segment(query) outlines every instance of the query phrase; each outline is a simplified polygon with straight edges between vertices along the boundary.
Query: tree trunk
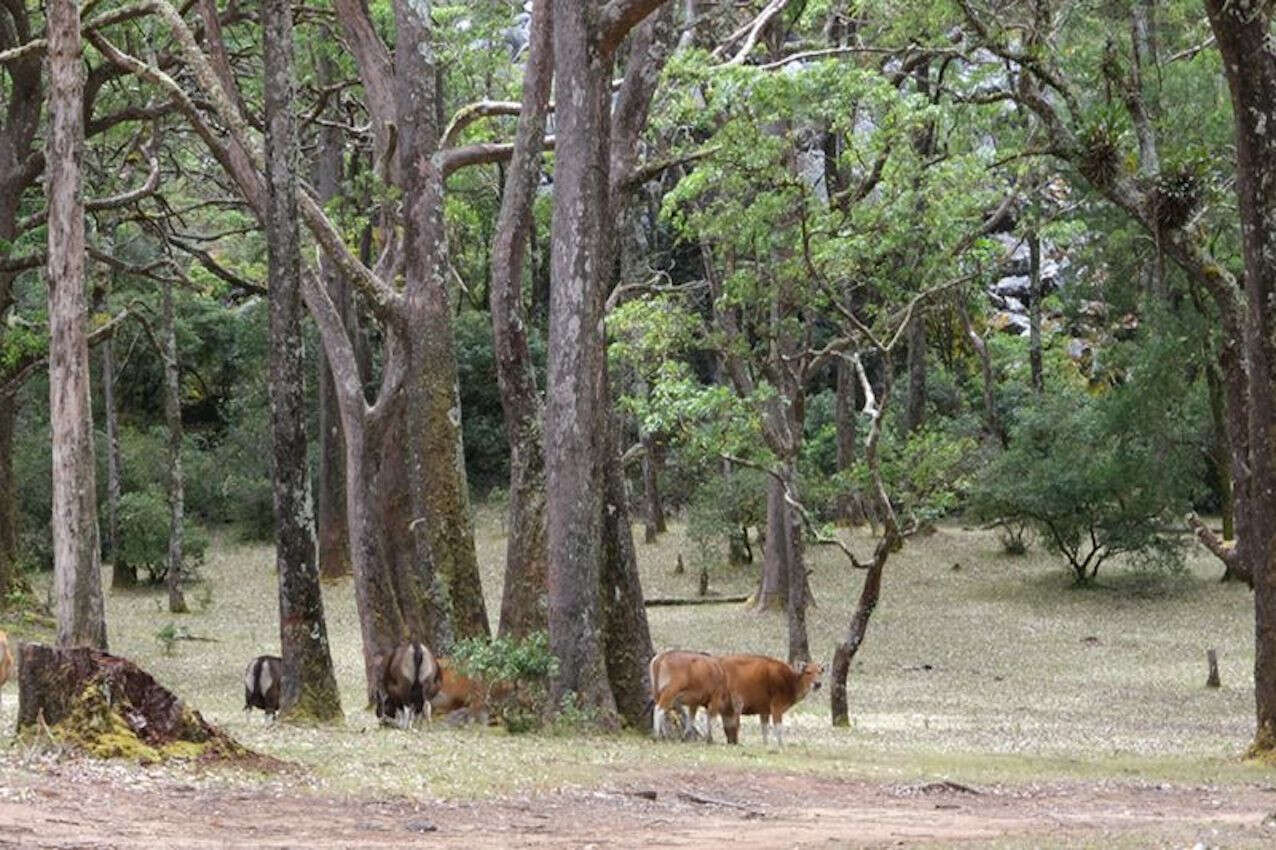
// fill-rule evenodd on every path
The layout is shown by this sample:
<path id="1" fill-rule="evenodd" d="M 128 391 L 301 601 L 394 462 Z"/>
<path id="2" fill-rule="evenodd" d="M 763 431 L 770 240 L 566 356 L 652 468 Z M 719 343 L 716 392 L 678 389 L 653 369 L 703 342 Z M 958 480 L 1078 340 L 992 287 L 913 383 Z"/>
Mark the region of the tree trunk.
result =
<path id="1" fill-rule="evenodd" d="M 642 470 L 644 485 L 645 509 L 645 542 L 652 543 L 656 541 L 658 535 L 667 531 L 667 525 L 659 481 L 659 474 L 663 452 L 656 439 L 649 434 L 644 434 L 641 439 L 644 450 L 642 460 Z"/>
<path id="2" fill-rule="evenodd" d="M 349 531 L 345 507 L 345 482 L 344 439 L 335 385 L 325 349 L 321 346 L 317 356 L 319 452 L 317 494 L 318 563 L 321 577 L 332 579 L 351 574 Z M 324 126 L 320 131 L 315 178 L 316 193 L 322 204 L 339 195 L 342 168 L 343 138 L 340 128 Z M 358 326 L 349 289 L 344 278 L 325 256 L 320 256 L 320 276 L 352 340 L 358 339 Z M 325 53 L 320 60 L 321 75 L 327 83 L 335 82 L 336 73 Z"/>
<path id="3" fill-rule="evenodd" d="M 280 712 L 285 718 L 325 722 L 339 720 L 343 716 L 329 648 L 317 565 L 305 427 L 303 312 L 300 294 L 300 246 L 296 195 L 298 151 L 293 112 L 294 89 L 292 15 L 289 0 L 266 0 L 263 4 L 264 82 L 266 129 L 267 235 L 270 349 L 269 388 L 274 456 L 273 498 L 275 514 L 282 667 Z"/>
<path id="4" fill-rule="evenodd" d="M 247 755 L 247 751 L 161 685 L 155 679 L 128 660 L 89 648 L 56 648 L 28 642 L 20 649 L 18 731 L 31 730 L 38 735 L 69 720 L 66 736 L 92 754 L 103 757 L 122 756 L 162 757 L 164 746 L 179 742 L 197 745 L 200 755 L 228 757 Z"/>
<path id="5" fill-rule="evenodd" d="M 852 366 L 840 357 L 837 364 L 835 411 L 836 443 L 836 468 L 839 474 L 848 475 L 856 462 L 857 414 L 855 385 L 856 377 Z M 847 487 L 842 490 L 837 499 L 838 519 L 853 526 L 861 526 L 865 521 L 863 504 L 858 494 Z"/>
<path id="6" fill-rule="evenodd" d="M 0 393 L 0 601 L 18 587 L 19 579 L 17 557 L 17 537 L 16 482 L 13 471 L 13 443 L 17 409 L 16 398 Z"/>
<path id="7" fill-rule="evenodd" d="M 411 337 L 406 352 L 410 370 L 406 384 L 409 463 L 413 516 L 410 520 L 418 564 L 431 561 L 448 594 L 452 627 L 457 637 L 487 637 L 490 632 L 477 562 L 465 469 L 450 292 L 447 280 L 447 244 L 443 221 L 443 176 L 439 156 L 438 76 L 428 6 L 409 0 L 395 0 L 397 46 L 395 64 L 395 89 L 399 162 L 404 201 L 404 285 Z M 447 649 L 435 642 L 434 649 Z"/>
<path id="8" fill-rule="evenodd" d="M 122 468 L 118 434 L 118 407 L 115 395 L 115 368 L 114 335 L 106 338 L 101 345 L 103 395 L 106 441 L 107 496 L 108 500 L 108 550 L 111 556 L 113 575 L 112 588 L 126 588 L 135 586 L 137 582 L 136 569 L 120 559 L 118 553 L 118 510 L 122 491 L 121 482 Z"/>
<path id="9" fill-rule="evenodd" d="M 788 584 L 791 571 L 789 560 L 791 549 L 788 539 L 789 526 L 783 484 L 772 476 L 767 482 L 767 524 L 762 573 L 753 608 L 758 611 L 787 610 L 788 606 L 789 588 Z"/>
<path id="10" fill-rule="evenodd" d="M 905 428 L 909 432 L 915 431 L 924 424 L 926 412 L 926 325 L 925 316 L 922 311 L 915 311 L 911 319 L 907 333 L 907 356 L 908 390 L 905 418 Z"/>
<path id="11" fill-rule="evenodd" d="M 1241 225 L 1247 309 L 1245 341 L 1249 397 L 1248 420 L 1251 477 L 1245 513 L 1248 527 L 1240 529 L 1242 542 L 1248 537 L 1252 542 L 1240 550 L 1251 567 L 1255 600 L 1255 676 L 1256 730 L 1252 754 L 1269 754 L 1276 749 L 1276 564 L 1272 563 L 1276 548 L 1276 403 L 1273 384 L 1276 355 L 1273 348 L 1276 312 L 1271 303 L 1276 294 L 1276 183 L 1271 178 L 1276 169 L 1276 57 L 1269 49 L 1274 14 L 1269 4 L 1236 4 L 1218 0 L 1205 0 L 1206 11 L 1219 48 L 1230 90 L 1235 124 L 1238 210 Z"/>
<path id="12" fill-rule="evenodd" d="M 168 470 L 169 538 L 166 577 L 169 613 L 186 613 L 188 609 L 181 586 L 183 565 L 184 487 L 181 459 L 182 431 L 173 288 L 171 281 L 166 280 L 163 286 L 163 318 L 162 339 L 164 370 L 165 419 L 168 438 Z"/>
<path id="13" fill-rule="evenodd" d="M 1027 234 L 1030 253 L 1029 329 L 1029 354 L 1031 381 L 1032 388 L 1040 396 L 1044 391 L 1041 328 L 1043 290 L 1041 275 L 1040 248 L 1040 235 L 1034 230 Z"/>
<path id="14" fill-rule="evenodd" d="M 866 574 L 856 609 L 851 618 L 846 635 L 836 648 L 830 673 L 830 700 L 832 725 L 836 727 L 849 726 L 847 687 L 850 666 L 864 639 L 871 616 L 879 602 L 883 569 L 891 554 L 901 546 L 903 541 L 882 477 L 878 452 L 883 414 L 890 396 L 892 367 L 889 350 L 882 351 L 884 370 L 883 390 L 880 399 L 873 400 L 866 375 L 857 356 L 856 370 L 869 400 L 865 410 L 871 417 L 864 453 L 872 484 L 875 511 L 882 519 L 883 535 L 875 547 L 873 559 Z"/>
<path id="15" fill-rule="evenodd" d="M 608 182 L 611 55 L 599 43 L 599 7 L 574 0 L 553 0 L 556 89 L 573 95 L 559 100 L 556 114 L 557 138 L 552 229 L 552 284 L 550 293 L 549 356 L 545 427 L 549 572 L 549 630 L 551 650 L 560 662 L 551 688 L 555 702 L 574 692 L 582 705 L 609 714 L 616 708 L 604 666 L 600 596 L 605 436 L 604 383 L 605 357 L 602 323 L 604 259 L 608 252 L 604 226 L 609 214 Z"/>
<path id="16" fill-rule="evenodd" d="M 528 57 L 524 73 L 522 106 L 492 248 L 492 275 L 489 291 L 496 367 L 510 450 L 510 473 L 505 576 L 498 634 L 519 637 L 547 628 L 547 559 L 545 474 L 541 438 L 543 408 L 528 340 L 527 317 L 522 298 L 522 269 L 532 230 L 532 209 L 540 173 L 540 158 L 554 66 L 551 0 L 535 0 L 530 27 Z"/>
<path id="17" fill-rule="evenodd" d="M 49 119 L 46 160 L 50 406 L 52 437 L 52 525 L 59 646 L 87 645 L 105 649 L 107 643 L 102 594 L 86 326 L 84 212 L 82 182 L 84 68 L 82 62 L 79 5 L 75 0 L 49 0 L 47 7 L 49 90 Z"/>
<path id="18" fill-rule="evenodd" d="M 612 437 L 604 448 L 603 556 L 601 573 L 604 632 L 604 652 L 608 679 L 618 712 L 632 728 L 645 728 L 649 719 L 646 715 L 650 695 L 649 664 L 654 652 L 645 608 L 625 491 L 623 470 L 617 445 Z M 616 429 L 607 429 L 608 434 L 614 435 Z"/>
<path id="19" fill-rule="evenodd" d="M 788 659 L 790 663 L 803 662 L 811 658 L 806 622 L 806 612 L 810 594 L 804 557 L 803 532 L 801 517 L 796 509 L 786 503 L 788 558 L 788 596 L 786 609 L 788 632 Z M 796 463 L 789 463 L 785 469 L 785 475 L 793 500 L 799 500 Z"/>

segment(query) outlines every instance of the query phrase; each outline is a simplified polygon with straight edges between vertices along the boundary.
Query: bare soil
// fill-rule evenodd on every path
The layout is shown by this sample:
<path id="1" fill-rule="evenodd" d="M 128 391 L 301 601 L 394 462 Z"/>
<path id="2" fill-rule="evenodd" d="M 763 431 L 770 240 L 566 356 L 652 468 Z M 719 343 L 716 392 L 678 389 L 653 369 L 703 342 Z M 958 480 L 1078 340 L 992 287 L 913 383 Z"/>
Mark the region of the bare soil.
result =
<path id="1" fill-rule="evenodd" d="M 106 776 L 99 765 L 73 760 L 38 769 L 8 768 L 0 772 L 0 847 L 365 847 L 426 845 L 435 847 L 730 847 L 736 850 L 777 847 L 1084 846 L 1270 847 L 1276 844 L 1276 787 L 1136 785 L 1108 782 L 974 788 L 944 783 L 889 785 L 771 772 L 708 774 L 700 771 L 624 772 L 602 787 L 568 789 L 475 801 L 338 798 L 305 792 L 304 777 L 286 777 L 235 787 L 132 768 Z"/>

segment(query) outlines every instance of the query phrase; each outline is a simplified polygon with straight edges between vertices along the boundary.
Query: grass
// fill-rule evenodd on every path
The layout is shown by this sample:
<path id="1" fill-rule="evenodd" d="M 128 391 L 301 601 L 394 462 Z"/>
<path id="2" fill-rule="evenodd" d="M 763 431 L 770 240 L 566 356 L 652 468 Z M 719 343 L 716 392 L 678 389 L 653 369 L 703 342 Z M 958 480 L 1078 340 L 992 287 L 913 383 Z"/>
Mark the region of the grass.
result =
<path id="1" fill-rule="evenodd" d="M 1004 557 L 993 534 L 945 525 L 932 536 L 912 540 L 887 566 L 882 597 L 850 679 L 851 730 L 830 728 L 826 690 L 812 695 L 785 718 L 791 745 L 782 751 L 762 747 L 756 720 L 746 720 L 740 748 L 652 742 L 639 734 L 510 736 L 493 729 L 434 727 L 415 734 L 379 729 L 363 706 L 358 629 L 350 581 L 324 586 L 327 619 L 347 720 L 334 730 L 271 726 L 242 714 L 242 668 L 254 655 L 278 651 L 277 604 L 272 548 L 216 536 L 204 568 L 203 609 L 186 615 L 168 615 L 160 588 L 108 594 L 108 626 L 112 651 L 133 659 L 249 747 L 307 766 L 306 784 L 329 792 L 462 798 L 616 781 L 654 769 L 772 769 L 893 782 L 946 778 L 981 784 L 1017 784 L 1084 779 L 1188 783 L 1270 781 L 1274 770 L 1239 760 L 1252 733 L 1253 600 L 1245 587 L 1217 583 L 1219 568 L 1204 554 L 1192 554 L 1186 575 L 1161 579 L 1110 567 L 1097 588 L 1075 589 L 1061 564 L 1036 549 L 1019 558 Z M 735 604 L 649 609 L 655 646 L 786 654 L 783 616 L 748 613 Z M 854 606 L 861 578 L 835 550 L 810 551 L 815 608 L 808 614 L 812 649 L 826 664 Z M 694 595 L 698 581 L 697 554 L 678 526 L 652 545 L 638 544 L 645 591 L 650 596 Z M 497 615 L 505 539 L 495 512 L 479 509 L 477 543 L 490 616 Z M 710 589 L 726 594 L 752 591 L 753 570 L 721 568 L 710 571 Z M 169 623 L 216 642 L 175 641 L 170 655 L 158 635 Z M 1205 650 L 1218 648 L 1223 688 L 1205 689 Z M 0 723 L 12 727 L 17 695 L 10 688 L 0 707 Z M 689 565 L 684 576 L 671 574 L 680 552 Z M 854 532 L 852 543 L 867 548 L 869 540 Z"/>

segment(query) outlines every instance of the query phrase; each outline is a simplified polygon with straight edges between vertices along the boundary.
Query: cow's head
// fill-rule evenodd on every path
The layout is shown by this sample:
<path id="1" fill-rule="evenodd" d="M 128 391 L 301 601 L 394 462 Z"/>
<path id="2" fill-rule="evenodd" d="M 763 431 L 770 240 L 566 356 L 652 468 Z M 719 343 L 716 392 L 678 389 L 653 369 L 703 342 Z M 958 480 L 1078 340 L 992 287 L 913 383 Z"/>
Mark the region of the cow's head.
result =
<path id="1" fill-rule="evenodd" d="M 821 688 L 824 669 L 820 663 L 813 661 L 808 661 L 799 665 L 795 665 L 795 670 L 799 677 L 800 685 L 799 690 L 803 695 L 812 690 L 817 691 Z"/>

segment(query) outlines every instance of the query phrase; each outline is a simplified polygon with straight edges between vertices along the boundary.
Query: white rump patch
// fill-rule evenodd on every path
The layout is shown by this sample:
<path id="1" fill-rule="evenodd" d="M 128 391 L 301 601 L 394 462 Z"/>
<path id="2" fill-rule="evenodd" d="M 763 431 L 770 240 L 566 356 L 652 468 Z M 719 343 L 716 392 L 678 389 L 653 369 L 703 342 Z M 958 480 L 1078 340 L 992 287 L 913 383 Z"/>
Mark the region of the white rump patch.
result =
<path id="1" fill-rule="evenodd" d="M 260 693 L 264 696 L 274 683 L 274 678 L 272 670 L 272 666 L 268 661 L 262 660 L 259 679 L 260 681 Z"/>

